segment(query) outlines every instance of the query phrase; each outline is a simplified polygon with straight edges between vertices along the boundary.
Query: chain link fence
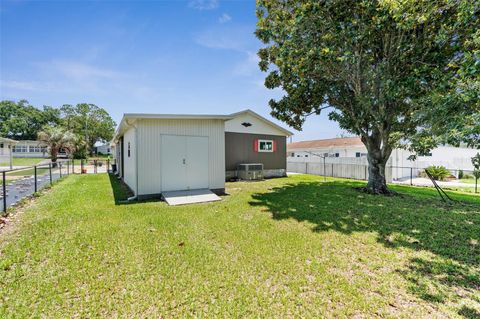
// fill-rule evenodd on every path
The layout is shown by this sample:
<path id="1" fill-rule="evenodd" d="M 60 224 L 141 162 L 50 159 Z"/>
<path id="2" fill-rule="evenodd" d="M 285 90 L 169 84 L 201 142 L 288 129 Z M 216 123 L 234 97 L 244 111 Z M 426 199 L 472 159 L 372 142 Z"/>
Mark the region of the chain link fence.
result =
<path id="1" fill-rule="evenodd" d="M 110 159 L 94 159 L 92 160 L 59 160 L 55 163 L 50 163 L 5 170 L 1 171 L 0 188 L 0 211 L 6 214 L 7 208 L 15 205 L 23 199 L 34 194 L 44 188 L 51 185 L 56 181 L 71 174 L 105 173 L 109 171 L 110 163 Z"/>
<path id="2" fill-rule="evenodd" d="M 295 173 L 309 174 L 321 176 L 334 177 L 361 180 L 368 180 L 369 174 L 368 169 L 368 165 L 363 164 L 312 162 L 287 161 L 287 171 Z M 387 183 L 391 183 L 420 186 L 433 186 L 433 184 L 425 172 L 425 168 L 404 167 L 396 166 L 387 166 L 385 170 Z M 477 194 L 478 190 L 478 186 L 473 174 L 473 170 L 451 169 L 447 169 L 449 174 L 441 180 L 437 181 L 437 184 L 442 187 L 469 189 Z"/>

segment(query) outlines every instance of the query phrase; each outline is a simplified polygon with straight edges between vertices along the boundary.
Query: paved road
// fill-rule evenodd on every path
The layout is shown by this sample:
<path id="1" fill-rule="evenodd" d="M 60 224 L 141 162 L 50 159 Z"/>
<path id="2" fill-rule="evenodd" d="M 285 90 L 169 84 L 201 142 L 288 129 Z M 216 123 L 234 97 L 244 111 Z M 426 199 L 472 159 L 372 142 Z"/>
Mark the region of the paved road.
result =
<path id="1" fill-rule="evenodd" d="M 6 199 L 7 207 L 13 206 L 24 197 L 32 195 L 34 192 L 34 176 L 29 176 L 31 177 L 26 177 L 7 183 L 6 190 L 7 195 Z M 49 185 L 50 181 L 49 172 L 37 176 L 37 190 L 40 190 L 46 186 Z M 3 193 L 2 189 L 4 188 L 0 187 L 0 212 L 4 210 Z M 52 179 L 56 180 L 60 178 L 60 173 L 57 171 L 52 171 Z"/>
<path id="2" fill-rule="evenodd" d="M 439 186 L 442 187 L 449 187 L 447 186 L 454 187 L 475 187 L 475 184 L 458 182 L 459 181 L 436 181 Z M 431 180 L 427 178 L 418 177 L 412 179 L 412 184 L 418 186 L 432 186 L 433 188 L 433 184 Z M 406 178 L 396 181 L 393 182 L 393 183 L 410 185 L 410 178 Z"/>

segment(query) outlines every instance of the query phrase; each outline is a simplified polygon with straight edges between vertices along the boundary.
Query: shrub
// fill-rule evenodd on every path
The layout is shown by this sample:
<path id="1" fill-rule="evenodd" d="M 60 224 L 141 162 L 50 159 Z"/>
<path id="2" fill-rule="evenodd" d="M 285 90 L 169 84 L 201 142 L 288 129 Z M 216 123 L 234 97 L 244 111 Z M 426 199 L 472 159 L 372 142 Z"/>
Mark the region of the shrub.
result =
<path id="1" fill-rule="evenodd" d="M 450 171 L 448 170 L 443 166 L 430 166 L 426 168 L 434 180 L 438 180 L 442 181 L 443 180 L 447 177 L 451 175 Z"/>
<path id="2" fill-rule="evenodd" d="M 458 179 L 463 179 L 464 178 L 464 174 L 463 170 L 459 170 L 458 175 Z"/>
<path id="3" fill-rule="evenodd" d="M 475 177 L 471 174 L 465 173 L 464 172 L 462 180 L 463 179 L 472 179 Z"/>

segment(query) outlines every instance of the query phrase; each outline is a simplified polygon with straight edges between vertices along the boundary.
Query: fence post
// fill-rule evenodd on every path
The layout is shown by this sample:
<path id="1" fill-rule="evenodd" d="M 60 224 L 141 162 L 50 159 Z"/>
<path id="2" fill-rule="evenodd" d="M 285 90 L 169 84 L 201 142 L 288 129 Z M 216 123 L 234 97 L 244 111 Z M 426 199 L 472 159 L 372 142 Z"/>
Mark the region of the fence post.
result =
<path id="1" fill-rule="evenodd" d="M 413 183 L 413 169 L 411 166 L 410 171 L 410 184 L 412 187 Z"/>
<path id="2" fill-rule="evenodd" d="M 60 178 L 62 178 L 62 168 L 61 170 L 62 166 L 62 164 L 60 161 L 58 164 L 59 170 Z"/>
<path id="3" fill-rule="evenodd" d="M 6 189 L 6 173 L 4 170 L 2 173 L 2 179 L 3 199 L 3 211 L 5 215 L 7 211 L 7 204 L 6 200 L 7 196 Z"/>
<path id="4" fill-rule="evenodd" d="M 75 174 L 74 165 L 74 160 L 72 157 L 72 174 Z"/>
<path id="5" fill-rule="evenodd" d="M 69 160 L 67 160 L 67 175 L 69 175 Z"/>
<path id="6" fill-rule="evenodd" d="M 34 193 L 38 192 L 37 191 L 37 167 L 35 164 L 34 169 Z"/>
<path id="7" fill-rule="evenodd" d="M 94 160 L 94 172 L 96 175 L 97 171 L 97 160 Z"/>
<path id="8" fill-rule="evenodd" d="M 324 182 L 326 182 L 326 164 L 325 155 L 323 158 L 323 170 Z"/>
<path id="9" fill-rule="evenodd" d="M 84 161 L 85 160 L 81 159 L 81 165 L 80 163 L 81 167 L 81 174 L 83 174 L 84 165 Z"/>
<path id="10" fill-rule="evenodd" d="M 364 167 L 364 172 L 365 180 L 367 180 L 367 170 L 368 166 L 366 164 Z"/>
<path id="11" fill-rule="evenodd" d="M 53 183 L 52 176 L 52 165 L 53 164 L 49 163 L 49 169 L 50 185 L 54 184 Z"/>
<path id="12" fill-rule="evenodd" d="M 334 175 L 333 171 L 334 173 L 334 165 L 332 162 L 331 169 L 331 174 L 332 178 Z"/>
<path id="13" fill-rule="evenodd" d="M 110 162 L 109 158 L 107 158 L 107 163 L 106 172 L 108 173 L 109 172 Z"/>
<path id="14" fill-rule="evenodd" d="M 305 162 L 305 174 L 308 174 L 308 162 Z"/>

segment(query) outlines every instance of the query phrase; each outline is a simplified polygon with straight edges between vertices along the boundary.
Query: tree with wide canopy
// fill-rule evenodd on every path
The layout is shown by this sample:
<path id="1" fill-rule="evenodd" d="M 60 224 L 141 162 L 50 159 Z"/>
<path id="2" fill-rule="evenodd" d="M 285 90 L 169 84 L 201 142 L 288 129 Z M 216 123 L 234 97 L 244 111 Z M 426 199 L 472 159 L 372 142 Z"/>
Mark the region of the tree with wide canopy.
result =
<path id="1" fill-rule="evenodd" d="M 421 0 L 257 0 L 257 36 L 265 45 L 259 52 L 261 70 L 269 73 L 265 81 L 266 88 L 282 88 L 285 94 L 280 100 L 270 100 L 273 116 L 300 130 L 307 116 L 319 114 L 324 109 L 330 109 L 329 118 L 338 122 L 340 127 L 360 137 L 368 150 L 369 178 L 365 190 L 377 194 L 390 194 L 385 177 L 385 167 L 393 149 L 408 142 L 412 149 L 423 152 L 435 146 L 442 134 L 443 140 L 457 143 L 466 142 L 472 146 L 480 146 L 479 135 L 480 130 L 478 98 L 479 90 L 480 5 L 478 1 L 458 0 L 431 1 Z M 449 125 L 444 129 L 440 127 L 442 123 Z"/>

